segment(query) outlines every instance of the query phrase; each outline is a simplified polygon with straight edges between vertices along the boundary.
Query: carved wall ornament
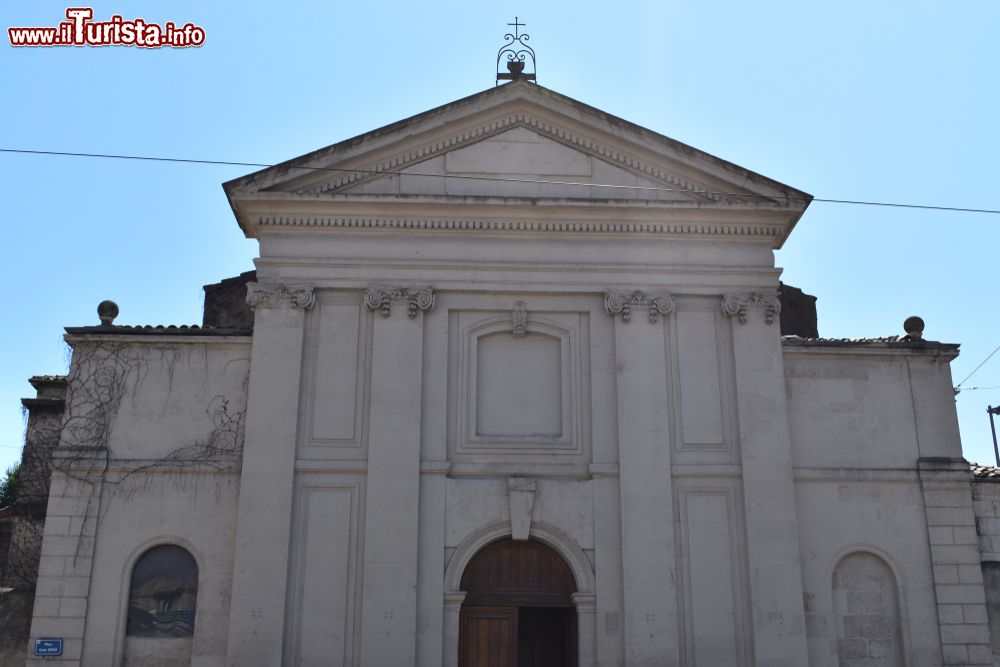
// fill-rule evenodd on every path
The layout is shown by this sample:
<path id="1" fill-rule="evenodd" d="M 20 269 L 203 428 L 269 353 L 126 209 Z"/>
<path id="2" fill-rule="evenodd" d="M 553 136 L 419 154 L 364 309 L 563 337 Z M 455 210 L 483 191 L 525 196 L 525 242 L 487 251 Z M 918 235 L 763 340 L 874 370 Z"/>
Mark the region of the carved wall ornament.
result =
<path id="1" fill-rule="evenodd" d="M 508 479 L 509 504 L 511 524 L 511 536 L 513 540 L 525 540 L 530 539 L 532 515 L 536 491 L 536 483 L 533 479 L 512 477 Z"/>
<path id="2" fill-rule="evenodd" d="M 608 314 L 613 316 L 620 313 L 624 322 L 627 323 L 631 321 L 631 311 L 633 307 L 647 308 L 649 322 L 656 323 L 661 315 L 667 317 L 674 309 L 674 302 L 672 296 L 668 293 L 656 295 L 648 295 L 641 291 L 637 290 L 629 294 L 610 291 L 605 292 L 605 307 Z"/>
<path id="3" fill-rule="evenodd" d="M 522 337 L 526 335 L 527 314 L 526 305 L 523 301 L 517 301 L 512 308 L 512 335 L 515 337 Z"/>
<path id="4" fill-rule="evenodd" d="M 252 283 L 247 283 L 247 293 L 246 302 L 251 308 L 298 307 L 308 311 L 315 305 L 315 295 L 311 288 L 297 286 L 289 288 L 279 282 L 271 283 Z"/>
<path id="5" fill-rule="evenodd" d="M 751 307 L 763 309 L 764 313 L 764 320 L 767 325 L 772 325 L 780 314 L 781 307 L 779 298 L 775 295 L 767 295 L 760 292 L 755 292 L 749 295 L 724 295 L 722 303 L 722 313 L 726 316 L 737 317 L 741 324 L 746 324 L 748 317 L 748 312 Z"/>
<path id="6" fill-rule="evenodd" d="M 385 286 L 375 286 L 366 289 L 364 298 L 366 306 L 372 310 L 379 310 L 384 318 L 388 318 L 391 313 L 391 306 L 393 302 L 403 302 L 407 304 L 409 318 L 414 319 L 419 311 L 432 311 L 435 304 L 435 296 L 432 288 L 413 288 Z"/>
<path id="7" fill-rule="evenodd" d="M 722 311 L 725 316 L 732 317 L 738 317 L 741 324 L 745 324 L 747 320 L 748 300 L 734 295 L 724 295 L 722 303 Z"/>

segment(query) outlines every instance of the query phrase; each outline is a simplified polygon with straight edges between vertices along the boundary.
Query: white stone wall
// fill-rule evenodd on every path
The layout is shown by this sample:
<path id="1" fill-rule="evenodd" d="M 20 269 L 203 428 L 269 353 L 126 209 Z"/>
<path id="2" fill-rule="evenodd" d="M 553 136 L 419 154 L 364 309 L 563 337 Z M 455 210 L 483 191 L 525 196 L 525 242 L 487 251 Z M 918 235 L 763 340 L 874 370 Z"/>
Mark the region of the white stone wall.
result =
<path id="1" fill-rule="evenodd" d="M 887 638 L 866 636 L 856 628 L 846 635 L 843 616 L 851 613 L 844 598 L 839 611 L 836 591 L 830 591 L 837 565 L 856 553 L 880 559 L 893 574 L 900 620 L 898 640 L 907 665 L 982 665 L 990 663 L 982 579 L 975 547 L 976 539 L 968 465 L 961 458 L 948 369 L 937 351 L 895 350 L 873 344 L 866 349 L 786 347 L 789 418 L 793 434 L 796 483 L 811 664 L 824 665 L 861 658 L 858 641 Z"/>
<path id="2" fill-rule="evenodd" d="M 247 339 L 161 338 L 110 336 L 103 338 L 70 338 L 74 349 L 62 442 L 56 452 L 31 637 L 61 637 L 65 639 L 62 663 L 75 664 L 122 664 L 131 568 L 144 551 L 158 544 L 177 544 L 189 550 L 199 565 L 199 588 L 192 665 L 224 664 L 236 504 L 239 491 L 239 449 L 242 445 L 246 374 L 249 366 Z M 29 664 L 51 664 L 53 659 L 29 659 Z M 128 664 L 145 664 L 133 657 Z"/>
<path id="3" fill-rule="evenodd" d="M 974 480 L 972 494 L 984 586 L 992 652 L 994 665 L 1000 664 L 1000 483 L 995 479 Z"/>

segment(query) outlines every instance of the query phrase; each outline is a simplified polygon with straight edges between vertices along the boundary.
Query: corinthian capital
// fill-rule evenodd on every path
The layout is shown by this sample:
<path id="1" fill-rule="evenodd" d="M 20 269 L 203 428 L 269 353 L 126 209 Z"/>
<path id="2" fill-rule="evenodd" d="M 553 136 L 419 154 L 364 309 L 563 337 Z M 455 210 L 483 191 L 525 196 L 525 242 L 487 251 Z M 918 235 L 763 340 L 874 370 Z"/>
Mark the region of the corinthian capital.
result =
<path id="1" fill-rule="evenodd" d="M 307 310 L 311 309 L 315 302 L 315 295 L 311 288 L 297 286 L 289 288 L 279 282 L 273 283 L 248 283 L 246 302 L 253 308 L 298 307 Z"/>

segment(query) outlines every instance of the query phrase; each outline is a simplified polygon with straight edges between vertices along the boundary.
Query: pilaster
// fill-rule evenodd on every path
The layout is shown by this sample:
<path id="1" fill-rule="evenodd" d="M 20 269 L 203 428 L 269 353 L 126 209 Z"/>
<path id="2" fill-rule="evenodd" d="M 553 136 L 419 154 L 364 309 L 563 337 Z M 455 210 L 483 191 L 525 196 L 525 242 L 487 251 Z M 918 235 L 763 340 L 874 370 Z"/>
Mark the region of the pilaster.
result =
<path id="1" fill-rule="evenodd" d="M 442 664 L 444 612 L 444 586 L 443 575 L 446 566 L 445 557 L 446 477 L 448 469 L 447 461 L 426 462 L 421 465 L 420 494 L 419 576 L 418 591 L 417 664 L 426 667 L 438 667 Z"/>
<path id="2" fill-rule="evenodd" d="M 971 476 L 968 464 L 963 458 L 925 458 L 917 461 L 927 519 L 932 568 L 944 665 L 983 666 L 992 665 L 993 661 L 971 487 Z"/>
<path id="3" fill-rule="evenodd" d="M 57 449 L 54 455 L 56 470 L 51 477 L 51 493 L 47 510 L 35 595 L 34 606 L 26 665 L 33 667 L 48 665 L 80 665 L 95 549 L 96 528 L 99 515 L 104 473 L 107 466 L 106 451 L 103 447 L 75 447 L 65 450 Z M 34 640 L 43 637 L 63 638 L 63 654 L 57 658 L 32 658 Z"/>
<path id="4" fill-rule="evenodd" d="M 670 295 L 652 296 L 640 292 L 624 295 L 608 292 L 605 301 L 606 310 L 614 319 L 615 356 L 618 376 L 620 475 L 625 658 L 629 666 L 677 665 L 679 660 L 679 632 L 677 605 L 673 500 L 670 461 L 670 435 L 665 328 L 658 320 L 672 310 Z"/>
<path id="5" fill-rule="evenodd" d="M 801 570 L 790 436 L 788 427 L 783 359 L 777 320 L 781 307 L 776 296 L 755 293 L 747 296 L 726 295 L 722 302 L 722 311 L 732 323 L 745 515 L 750 586 L 753 614 L 755 664 L 759 667 L 796 667 L 808 664 Z"/>
<path id="6" fill-rule="evenodd" d="M 282 661 L 296 438 L 305 314 L 314 304 L 313 291 L 306 288 L 289 288 L 277 283 L 249 283 L 247 301 L 255 311 L 237 527 L 227 661 L 232 667 L 280 666 Z"/>
<path id="7" fill-rule="evenodd" d="M 434 307 L 434 293 L 428 288 L 417 289 L 377 287 L 366 290 L 365 301 L 368 307 L 379 312 L 374 324 L 371 381 L 371 405 L 376 406 L 370 417 L 364 553 L 364 576 L 362 622 L 362 663 L 368 665 L 413 666 L 417 649 L 417 600 L 419 536 L 421 400 L 423 340 L 423 314 Z"/>
<path id="8" fill-rule="evenodd" d="M 444 609 L 443 656 L 442 667 L 458 667 L 458 662 L 460 623 L 460 614 L 462 605 L 467 594 L 463 591 L 458 593 L 447 594 L 444 600 Z"/>

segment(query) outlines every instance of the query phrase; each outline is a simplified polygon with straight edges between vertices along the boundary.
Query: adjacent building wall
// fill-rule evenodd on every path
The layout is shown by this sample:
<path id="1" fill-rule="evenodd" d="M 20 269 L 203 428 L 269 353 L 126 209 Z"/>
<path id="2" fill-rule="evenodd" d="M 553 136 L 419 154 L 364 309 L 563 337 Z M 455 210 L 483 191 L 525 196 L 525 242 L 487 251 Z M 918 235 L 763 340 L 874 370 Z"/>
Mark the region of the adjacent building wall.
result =
<path id="1" fill-rule="evenodd" d="M 50 486 L 52 453 L 58 443 L 65 401 L 66 381 L 65 376 L 34 376 L 29 381 L 36 390 L 36 397 L 21 399 L 28 416 L 16 501 L 7 510 L 1 526 L 7 530 L 7 539 L 0 541 L 0 588 L 5 590 L 0 595 L 0 665 L 15 665 L 24 663 L 34 601 Z"/>
<path id="2" fill-rule="evenodd" d="M 246 399 L 246 377 L 249 365 L 248 339 L 238 337 L 119 335 L 68 336 L 74 350 L 61 441 L 54 453 L 52 487 L 48 505 L 31 636 L 64 638 L 63 662 L 90 664 L 121 664 L 131 568 L 145 550 L 160 543 L 176 544 L 190 550 L 201 570 L 192 664 L 224 664 L 235 514 Z M 28 664 L 49 664 L 51 660 L 29 659 Z M 128 664 L 145 664 L 134 655 Z"/>
<path id="3" fill-rule="evenodd" d="M 915 342 L 804 343 L 792 341 L 786 348 L 786 385 L 794 447 L 797 504 L 802 528 L 802 558 L 811 665 L 861 664 L 882 665 L 990 665 L 982 580 L 979 570 L 969 468 L 961 457 L 948 362 L 956 351 L 945 346 Z M 881 571 L 881 589 L 852 589 L 841 570 L 858 555 L 883 565 L 870 565 L 868 581 Z M 891 590 L 896 599 L 885 600 Z"/>

